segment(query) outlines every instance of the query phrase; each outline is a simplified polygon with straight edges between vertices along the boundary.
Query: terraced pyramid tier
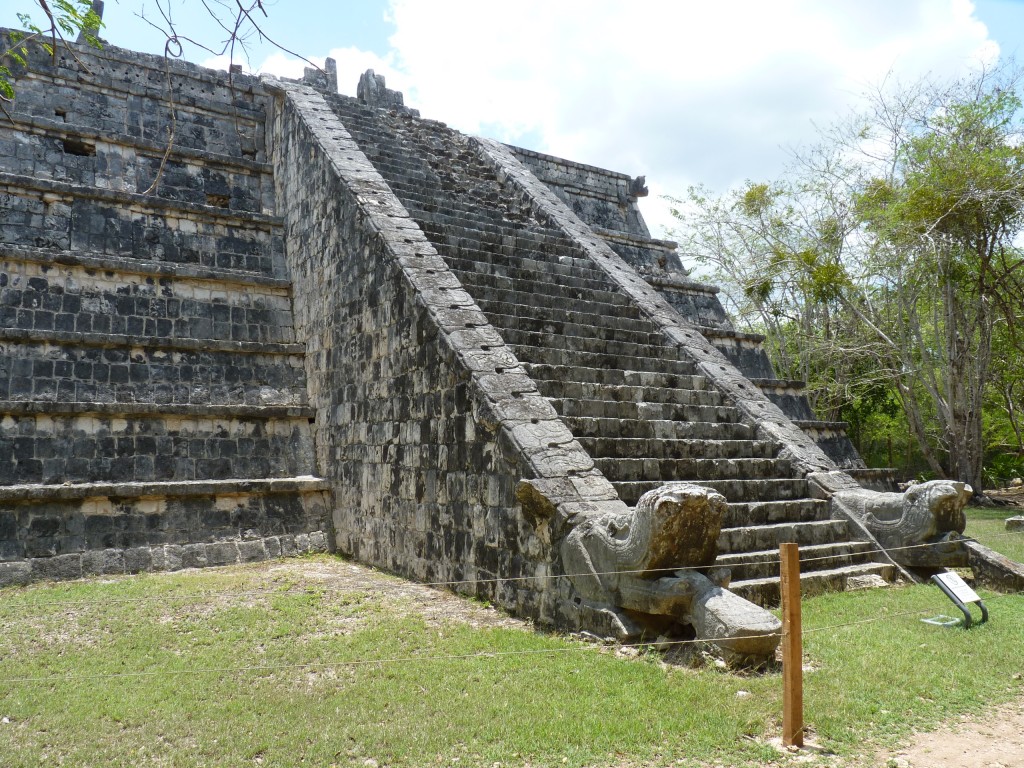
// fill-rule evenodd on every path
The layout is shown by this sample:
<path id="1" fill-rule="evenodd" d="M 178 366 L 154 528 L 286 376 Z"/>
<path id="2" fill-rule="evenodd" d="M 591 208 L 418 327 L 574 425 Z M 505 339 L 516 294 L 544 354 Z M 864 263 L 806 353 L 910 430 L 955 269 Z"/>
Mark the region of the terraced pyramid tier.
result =
<path id="1" fill-rule="evenodd" d="M 730 502 L 730 521 L 720 540 L 721 561 L 733 567 L 735 587 L 756 601 L 771 602 L 778 592 L 765 568 L 771 548 L 784 541 L 799 541 L 815 555 L 806 561 L 808 584 L 841 582 L 845 574 L 877 573 L 889 576 L 888 566 L 875 563 L 869 547 L 853 542 L 845 522 L 828 519 L 824 504 L 808 498 L 808 487 L 787 461 L 778 457 L 779 446 L 754 437 L 754 430 L 696 368 L 562 230 L 534 216 L 531 207 L 499 181 L 468 138 L 439 124 L 402 112 L 371 109 L 350 98 L 329 97 L 333 110 L 490 321 L 512 348 L 522 365 L 627 504 L 634 504 L 643 492 L 668 481 L 685 480 L 717 488 Z"/>
<path id="2" fill-rule="evenodd" d="M 328 546 L 326 485 L 316 477 L 311 410 L 307 407 L 303 346 L 295 337 L 290 284 L 284 265 L 282 221 L 275 216 L 274 183 L 263 140 L 268 100 L 258 82 L 240 76 L 233 87 L 209 70 L 172 63 L 170 93 L 165 61 L 109 47 L 32 58 L 27 69 L 16 71 L 16 96 L 0 133 L 0 584 L 45 577 L 222 563 Z M 175 118 L 174 144 L 167 155 L 171 109 Z"/>

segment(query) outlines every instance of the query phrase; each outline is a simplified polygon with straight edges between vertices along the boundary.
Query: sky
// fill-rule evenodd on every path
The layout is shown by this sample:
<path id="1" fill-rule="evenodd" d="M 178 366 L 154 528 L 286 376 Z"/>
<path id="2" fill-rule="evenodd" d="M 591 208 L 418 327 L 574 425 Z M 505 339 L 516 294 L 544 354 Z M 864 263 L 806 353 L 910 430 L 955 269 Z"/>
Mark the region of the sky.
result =
<path id="1" fill-rule="evenodd" d="M 247 70 L 297 77 L 305 66 L 298 54 L 320 65 L 328 55 L 338 61 L 340 92 L 354 95 L 359 74 L 370 67 L 405 94 L 405 103 L 460 130 L 646 178 L 652 194 L 640 204 L 655 236 L 663 236 L 671 224 L 663 194 L 683 195 L 695 183 L 721 193 L 748 180 L 769 180 L 782 174 L 794 148 L 812 142 L 817 130 L 856 109 L 865 90 L 887 78 L 911 81 L 926 75 L 951 79 L 1014 56 L 1024 61 L 1024 0 L 631 0 L 518 0 L 514 4 L 477 0 L 264 0 L 263 30 L 279 47 L 250 38 L 248 56 L 235 52 Z M 106 0 L 104 38 L 114 45 L 163 53 L 166 25 L 155 0 Z M 178 33 L 217 51 L 225 35 L 211 20 L 200 0 L 163 0 Z M 184 59 L 226 69 L 228 59 L 186 42 Z M 15 11 L 32 9 L 32 0 L 0 0 L 0 26 L 16 26 Z M 205 0 L 212 5 L 233 5 L 232 0 Z"/>

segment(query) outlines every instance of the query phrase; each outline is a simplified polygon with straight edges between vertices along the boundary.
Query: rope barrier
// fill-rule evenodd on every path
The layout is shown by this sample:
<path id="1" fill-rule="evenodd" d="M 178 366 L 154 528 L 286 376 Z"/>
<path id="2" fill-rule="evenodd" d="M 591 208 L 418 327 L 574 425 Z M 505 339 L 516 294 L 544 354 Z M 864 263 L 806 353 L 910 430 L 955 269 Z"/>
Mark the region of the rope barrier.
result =
<path id="1" fill-rule="evenodd" d="M 369 587 L 374 590 L 405 590 L 411 587 L 452 588 L 489 583 L 510 583 L 585 576 L 645 575 L 670 574 L 682 571 L 702 571 L 712 567 L 737 568 L 752 565 L 778 565 L 781 561 L 777 557 L 769 559 L 757 559 L 734 561 L 726 565 L 669 567 L 657 569 L 638 569 L 579 574 L 538 574 L 527 576 L 515 576 L 424 582 L 404 582 L 393 584 L 376 584 Z M 75 605 L 133 603 L 187 599 L 194 600 L 210 597 L 266 597 L 311 594 L 316 592 L 331 591 L 330 585 L 325 584 L 296 590 L 275 589 L 271 590 L 231 590 L 198 592 L 185 595 L 160 595 L 126 598 L 120 598 L 48 600 L 44 603 L 32 604 L 37 608 Z M 900 547 L 862 549 L 856 552 L 804 557 L 800 559 L 801 565 L 851 555 L 873 555 L 934 547 L 934 542 Z M 1024 536 L 1024 530 L 989 535 L 985 539 Z M 178 572 L 169 571 L 160 573 L 170 574 Z"/>
<path id="2" fill-rule="evenodd" d="M 249 672 L 268 672 L 307 669 L 332 669 L 417 662 L 447 661 L 541 655 L 594 650 L 594 644 L 581 644 L 570 647 L 513 651 L 482 651 L 478 653 L 390 657 L 377 659 L 358 659 L 340 662 L 314 662 L 276 665 L 254 665 L 234 667 L 218 667 L 146 670 L 89 675 L 53 675 L 0 678 L 0 685 L 53 682 L 71 682 L 110 679 L 186 675 L 213 674 L 231 675 Z M 859 620 L 802 629 L 804 635 L 826 632 L 901 618 L 924 615 L 931 611 L 923 609 L 877 616 Z M 690 639 L 632 643 L 625 647 L 640 649 L 653 648 L 664 650 L 669 647 L 678 647 L 692 645 L 709 645 L 709 640 Z M 985 599 L 989 602 L 1004 598 L 1024 596 L 1024 592 L 995 595 Z M 771 637 L 778 633 L 745 634 L 746 638 Z"/>

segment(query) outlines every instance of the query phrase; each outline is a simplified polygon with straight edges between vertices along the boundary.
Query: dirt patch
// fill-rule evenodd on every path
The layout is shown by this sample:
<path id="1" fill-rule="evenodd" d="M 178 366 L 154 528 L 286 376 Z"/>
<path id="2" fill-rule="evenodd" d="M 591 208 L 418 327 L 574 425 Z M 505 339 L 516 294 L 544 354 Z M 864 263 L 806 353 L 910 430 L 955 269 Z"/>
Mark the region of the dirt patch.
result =
<path id="1" fill-rule="evenodd" d="M 894 768 L 1024 768 L 1024 698 L 1015 703 L 993 709 L 981 715 L 976 715 L 951 723 L 940 731 L 915 734 L 904 748 L 872 757 L 866 765 Z"/>
<path id="2" fill-rule="evenodd" d="M 416 613 L 430 626 L 438 626 L 450 622 L 464 623 L 474 627 L 495 627 L 533 630 L 529 622 L 508 616 L 482 603 L 474 602 L 447 590 L 419 584 L 376 571 L 368 567 L 340 560 L 311 560 L 299 559 L 279 561 L 267 569 L 267 576 L 293 580 L 305 587 L 316 585 L 337 596 L 347 593 L 368 596 L 383 603 L 390 615 Z"/>
<path id="3" fill-rule="evenodd" d="M 988 495 L 994 500 L 1004 503 L 1009 507 L 1024 508 L 1024 487 L 1013 487 L 989 491 Z"/>

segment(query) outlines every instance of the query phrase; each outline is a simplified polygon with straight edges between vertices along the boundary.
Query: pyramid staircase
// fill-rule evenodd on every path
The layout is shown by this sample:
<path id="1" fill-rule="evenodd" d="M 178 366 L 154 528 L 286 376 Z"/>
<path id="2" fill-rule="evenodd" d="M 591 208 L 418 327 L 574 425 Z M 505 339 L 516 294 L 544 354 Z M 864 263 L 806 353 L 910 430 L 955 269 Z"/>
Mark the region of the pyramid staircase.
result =
<path id="1" fill-rule="evenodd" d="M 534 217 L 530 204 L 501 183 L 469 139 L 441 123 L 419 119 L 403 109 L 384 111 L 343 96 L 329 95 L 328 103 L 440 254 L 515 353 L 525 369 L 626 503 L 632 506 L 643 493 L 668 481 L 687 481 L 719 490 L 730 503 L 719 541 L 719 563 L 733 568 L 732 590 L 762 605 L 778 600 L 777 545 L 787 540 L 802 544 L 804 590 L 842 589 L 850 577 L 872 575 L 893 578 L 892 565 L 875 561 L 870 544 L 853 539 L 845 521 L 830 519 L 828 502 L 810 498 L 808 484 L 779 453 L 780 446 L 755 437 L 754 430 L 696 368 L 563 231 Z"/>
<path id="2" fill-rule="evenodd" d="M 895 470 L 868 469 L 848 435 L 846 422 L 818 420 L 807 396 L 805 382 L 779 378 L 763 345 L 764 335 L 736 331 L 718 296 L 719 288 L 693 279 L 679 258 L 676 243 L 652 238 L 636 202 L 648 193 L 642 177 L 638 178 L 518 147 L 505 147 L 523 165 L 616 254 L 628 264 L 694 327 L 799 428 L 837 465 L 865 486 L 888 491 L 896 491 Z"/>
<path id="3" fill-rule="evenodd" d="M 304 348 L 296 343 L 280 219 L 274 215 L 274 178 L 264 143 L 265 99 L 258 82 L 238 76 L 231 88 L 207 69 L 163 61 L 110 47 L 88 53 L 88 68 L 62 48 L 55 62 L 41 55 L 18 78 L 9 120 L 0 120 L 0 583 L 89 574 L 226 563 L 326 547 L 327 486 L 316 478 L 310 409 L 305 404 Z M 167 154 L 171 108 L 175 112 L 173 149 Z"/>

